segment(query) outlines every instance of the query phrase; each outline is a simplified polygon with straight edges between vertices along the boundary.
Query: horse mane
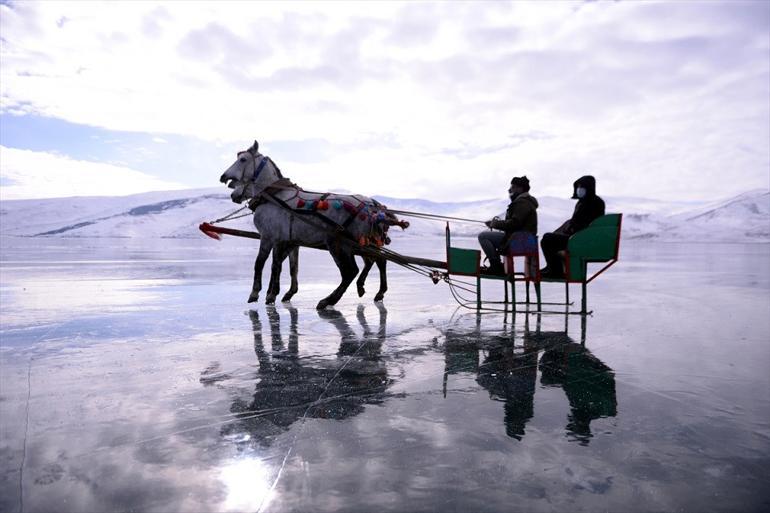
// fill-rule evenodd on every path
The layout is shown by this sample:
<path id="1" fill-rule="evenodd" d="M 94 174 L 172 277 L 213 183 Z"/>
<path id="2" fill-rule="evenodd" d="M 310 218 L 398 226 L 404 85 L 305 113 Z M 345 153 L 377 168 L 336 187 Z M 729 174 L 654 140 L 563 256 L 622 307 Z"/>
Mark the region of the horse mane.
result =
<path id="1" fill-rule="evenodd" d="M 302 190 L 300 187 L 287 178 L 281 176 L 278 180 L 269 185 L 267 188 L 286 189 L 293 189 Z"/>
<path id="2" fill-rule="evenodd" d="M 279 179 L 284 180 L 286 179 L 282 174 L 279 167 L 277 165 L 270 157 L 265 157 L 269 160 L 273 167 Z"/>

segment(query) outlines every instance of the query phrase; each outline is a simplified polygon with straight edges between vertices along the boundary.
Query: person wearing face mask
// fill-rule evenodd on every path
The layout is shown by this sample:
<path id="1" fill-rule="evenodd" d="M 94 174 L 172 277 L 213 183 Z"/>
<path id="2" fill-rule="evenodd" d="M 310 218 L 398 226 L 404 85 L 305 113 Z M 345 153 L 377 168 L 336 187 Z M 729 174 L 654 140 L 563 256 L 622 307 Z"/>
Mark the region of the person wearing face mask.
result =
<path id="1" fill-rule="evenodd" d="M 592 176 L 588 175 L 580 178 L 574 182 L 573 187 L 574 192 L 572 199 L 578 200 L 571 218 L 553 232 L 544 235 L 541 241 L 541 245 L 546 262 L 546 267 L 540 271 L 543 278 L 559 279 L 564 278 L 564 274 L 561 257 L 557 254 L 566 248 L 570 236 L 585 228 L 597 218 L 605 214 L 605 203 L 596 193 L 596 179 Z"/>
<path id="2" fill-rule="evenodd" d="M 524 231 L 537 235 L 537 213 L 538 201 L 529 194 L 530 186 L 527 176 L 513 177 L 508 191 L 511 202 L 507 208 L 504 221 L 496 218 L 485 223 L 490 230 L 478 234 L 478 240 L 489 261 L 489 267 L 482 267 L 482 273 L 500 275 L 504 274 L 504 270 L 499 253 L 501 249 L 506 247 L 513 232 Z"/>

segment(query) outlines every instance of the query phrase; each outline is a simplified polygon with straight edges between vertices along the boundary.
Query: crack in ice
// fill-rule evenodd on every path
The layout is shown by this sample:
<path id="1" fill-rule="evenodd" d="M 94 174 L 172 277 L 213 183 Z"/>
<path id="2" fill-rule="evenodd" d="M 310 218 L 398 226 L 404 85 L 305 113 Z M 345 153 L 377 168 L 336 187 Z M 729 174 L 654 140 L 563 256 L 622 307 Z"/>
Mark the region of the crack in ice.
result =
<path id="1" fill-rule="evenodd" d="M 299 432 L 303 429 L 309 411 L 316 405 L 321 403 L 330 386 L 352 359 L 354 359 L 361 349 L 368 344 L 368 340 L 366 340 L 358 346 L 356 350 L 337 370 L 330 380 L 326 384 L 323 390 L 317 399 L 307 407 L 300 420 L 300 427 L 295 431 L 294 436 L 285 456 L 284 457 L 276 475 L 275 479 L 259 506 L 257 513 L 261 513 L 266 505 L 265 500 L 271 496 L 281 477 L 286 464 L 296 444 Z"/>

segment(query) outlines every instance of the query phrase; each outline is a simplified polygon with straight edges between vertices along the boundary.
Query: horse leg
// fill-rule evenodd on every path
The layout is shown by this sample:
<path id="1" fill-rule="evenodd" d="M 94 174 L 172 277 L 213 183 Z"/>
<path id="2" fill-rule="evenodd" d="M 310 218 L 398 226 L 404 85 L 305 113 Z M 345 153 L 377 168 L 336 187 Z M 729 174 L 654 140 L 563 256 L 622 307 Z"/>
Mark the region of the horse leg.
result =
<path id="1" fill-rule="evenodd" d="M 356 281 L 358 295 L 361 297 L 365 294 L 364 284 L 370 270 L 374 262 L 372 258 L 368 257 L 362 256 L 364 263 L 364 267 Z"/>
<path id="2" fill-rule="evenodd" d="M 265 303 L 271 305 L 275 303 L 275 299 L 280 290 L 280 277 L 282 270 L 282 265 L 290 248 L 286 243 L 279 243 L 274 246 L 272 261 L 271 274 L 267 293 Z"/>
<path id="3" fill-rule="evenodd" d="M 338 310 L 332 309 L 318 311 L 318 315 L 322 318 L 330 322 L 337 330 L 341 337 L 339 349 L 337 355 L 340 356 L 349 356 L 354 354 L 359 347 L 360 341 L 352 329 L 343 315 Z"/>
<path id="4" fill-rule="evenodd" d="M 269 371 L 271 366 L 270 356 L 264 349 L 262 335 L 262 328 L 258 312 L 250 309 L 248 313 L 252 323 L 254 339 L 254 348 L 259 364 L 261 373 L 265 373 Z"/>
<path id="5" fill-rule="evenodd" d="M 265 262 L 273 248 L 273 243 L 263 239 L 260 243 L 260 247 L 259 252 L 255 261 L 253 283 L 252 290 L 248 299 L 248 303 L 256 302 L 262 287 L 261 278 Z"/>
<path id="6" fill-rule="evenodd" d="M 382 303 L 378 303 L 376 306 L 379 312 L 378 339 L 381 343 L 385 340 L 386 336 L 387 314 L 387 308 Z"/>
<path id="7" fill-rule="evenodd" d="M 298 323 L 298 312 L 296 308 L 288 304 L 287 308 L 290 314 L 290 323 L 289 336 L 288 349 L 290 354 L 294 356 L 298 355 L 298 331 L 297 327 Z"/>
<path id="8" fill-rule="evenodd" d="M 280 301 L 284 302 L 288 302 L 298 290 L 298 282 L 297 278 L 298 272 L 298 260 L 299 246 L 295 246 L 288 252 L 289 260 L 289 266 L 291 281 L 290 288 Z"/>
<path id="9" fill-rule="evenodd" d="M 374 300 L 375 302 L 379 302 L 383 300 L 384 295 L 388 288 L 387 283 L 387 276 L 386 267 L 387 261 L 383 258 L 377 258 L 376 263 L 378 267 L 380 278 L 380 287 L 378 293 L 375 295 Z"/>
<path id="10" fill-rule="evenodd" d="M 271 334 L 272 350 L 275 351 L 282 351 L 284 346 L 280 329 L 280 317 L 274 306 L 268 306 L 266 310 L 269 321 Z"/>
<path id="11" fill-rule="evenodd" d="M 358 273 L 358 268 L 350 248 L 346 247 L 338 248 L 336 243 L 332 240 L 327 246 L 334 260 L 340 271 L 342 281 L 338 287 L 328 296 L 320 301 L 317 305 L 316 309 L 323 309 L 330 305 L 335 305 L 340 299 L 350 284 L 354 279 Z"/>

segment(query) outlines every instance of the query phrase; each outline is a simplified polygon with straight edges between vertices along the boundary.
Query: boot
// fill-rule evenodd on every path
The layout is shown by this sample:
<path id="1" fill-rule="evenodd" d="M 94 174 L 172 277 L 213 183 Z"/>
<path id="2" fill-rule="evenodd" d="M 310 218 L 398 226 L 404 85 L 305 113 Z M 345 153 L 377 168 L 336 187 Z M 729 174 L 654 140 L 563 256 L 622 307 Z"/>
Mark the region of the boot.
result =
<path id="1" fill-rule="evenodd" d="M 501 276 L 505 275 L 505 271 L 502 263 L 498 262 L 491 262 L 489 267 L 482 266 L 480 270 L 481 274 Z"/>

